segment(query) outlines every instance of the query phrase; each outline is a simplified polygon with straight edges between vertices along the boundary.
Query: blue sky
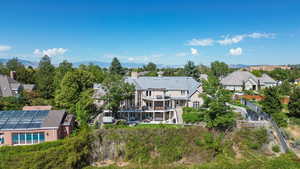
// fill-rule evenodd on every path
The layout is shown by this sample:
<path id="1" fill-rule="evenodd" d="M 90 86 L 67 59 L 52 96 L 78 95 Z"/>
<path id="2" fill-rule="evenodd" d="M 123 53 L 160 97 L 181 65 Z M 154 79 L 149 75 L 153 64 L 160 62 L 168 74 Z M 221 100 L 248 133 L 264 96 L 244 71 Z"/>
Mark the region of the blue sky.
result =
<path id="1" fill-rule="evenodd" d="M 300 63 L 300 0 L 206 0 L 122 0 L 14 0 L 2 0 L 0 7 L 0 58 L 18 57 L 26 60 L 38 61 L 43 54 L 49 54 L 55 64 L 65 59 L 73 62 L 82 61 L 97 61 L 110 62 L 113 57 L 117 57 L 123 62 L 145 63 L 151 61 L 160 64 L 174 65 L 183 64 L 190 59 L 197 63 L 208 64 L 216 59 L 232 64 L 291 64 Z"/>

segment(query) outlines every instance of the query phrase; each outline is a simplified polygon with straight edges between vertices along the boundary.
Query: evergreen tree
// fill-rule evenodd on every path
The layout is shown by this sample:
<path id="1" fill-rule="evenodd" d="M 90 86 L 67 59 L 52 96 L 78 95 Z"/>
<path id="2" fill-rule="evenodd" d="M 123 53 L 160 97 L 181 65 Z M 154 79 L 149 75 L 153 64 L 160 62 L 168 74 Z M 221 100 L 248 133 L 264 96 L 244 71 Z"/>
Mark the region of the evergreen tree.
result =
<path id="1" fill-rule="evenodd" d="M 298 87 L 294 89 L 290 97 L 290 100 L 288 105 L 289 113 L 290 116 L 299 117 L 300 117 L 300 88 Z"/>
<path id="2" fill-rule="evenodd" d="M 283 96 L 287 96 L 291 94 L 291 92 L 292 86 L 288 80 L 284 80 L 280 86 L 278 86 L 279 94 Z"/>
<path id="3" fill-rule="evenodd" d="M 227 91 L 223 89 L 218 89 L 215 94 L 211 95 L 209 100 L 205 100 L 208 101 L 208 108 L 206 112 L 206 116 L 207 126 L 210 128 L 215 128 L 223 130 L 233 127 L 235 119 L 235 117 L 234 113 L 231 109 L 226 103 L 230 102 L 230 93 Z"/>
<path id="4" fill-rule="evenodd" d="M 279 97 L 279 93 L 276 87 L 269 87 L 264 90 L 264 97 L 265 97 L 263 101 L 261 102 L 262 106 L 262 110 L 267 113 L 271 115 L 276 113 L 281 112 L 282 108 L 283 108 Z"/>
<path id="5" fill-rule="evenodd" d="M 281 103 L 279 93 L 278 88 L 274 87 L 269 87 L 264 90 L 264 95 L 265 97 L 263 101 L 261 102 L 262 106 L 262 110 L 267 113 L 271 115 L 272 117 L 276 122 L 279 127 L 283 127 L 287 126 L 287 119 L 286 114 L 282 112 L 282 109 L 283 107 Z"/>
<path id="6" fill-rule="evenodd" d="M 124 75 L 124 70 L 121 64 L 117 58 L 116 57 L 114 58 L 113 59 L 111 63 L 111 65 L 109 69 L 110 73 L 120 75 Z"/>
<path id="7" fill-rule="evenodd" d="M 39 65 L 36 74 L 36 82 L 37 88 L 42 97 L 48 99 L 52 98 L 54 93 L 55 88 L 54 85 L 53 81 L 54 79 L 55 68 L 51 63 L 51 62 L 50 58 L 46 55 L 40 60 Z"/>

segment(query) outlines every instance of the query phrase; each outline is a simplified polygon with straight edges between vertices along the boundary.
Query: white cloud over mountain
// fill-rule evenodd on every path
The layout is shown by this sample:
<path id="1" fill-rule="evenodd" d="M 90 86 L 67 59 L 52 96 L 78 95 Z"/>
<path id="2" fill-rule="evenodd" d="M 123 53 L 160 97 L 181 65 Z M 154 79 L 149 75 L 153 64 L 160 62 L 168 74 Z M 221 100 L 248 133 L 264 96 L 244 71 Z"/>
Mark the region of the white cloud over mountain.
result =
<path id="1" fill-rule="evenodd" d="M 191 40 L 190 40 L 185 44 L 188 46 L 203 46 L 201 47 L 207 46 L 211 46 L 217 43 L 221 45 L 229 45 L 238 43 L 242 41 L 247 38 L 255 39 L 266 38 L 275 38 L 276 33 L 263 33 L 253 32 L 255 33 L 243 34 L 231 36 L 229 35 L 223 36 L 222 35 L 223 39 L 216 40 L 212 38 L 199 39 L 195 38 Z"/>
<path id="2" fill-rule="evenodd" d="M 68 51 L 68 49 L 62 48 L 53 48 L 44 50 L 39 49 L 35 49 L 33 53 L 36 55 L 42 56 L 46 55 L 50 56 L 49 57 L 62 55 Z"/>
<path id="3" fill-rule="evenodd" d="M 12 49 L 12 47 L 7 45 L 0 45 L 0 52 L 8 51 Z"/>

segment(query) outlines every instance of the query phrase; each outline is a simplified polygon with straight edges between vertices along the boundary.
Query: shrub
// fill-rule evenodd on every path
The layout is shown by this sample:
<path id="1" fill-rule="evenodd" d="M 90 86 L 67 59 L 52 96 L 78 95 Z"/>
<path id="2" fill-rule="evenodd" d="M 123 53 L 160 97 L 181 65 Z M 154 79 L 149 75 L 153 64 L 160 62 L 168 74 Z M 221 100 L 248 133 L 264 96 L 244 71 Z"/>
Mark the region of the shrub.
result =
<path id="1" fill-rule="evenodd" d="M 272 151 L 277 153 L 280 152 L 280 147 L 277 145 L 273 145 L 272 147 Z"/>
<path id="2" fill-rule="evenodd" d="M 257 150 L 262 147 L 263 144 L 267 143 L 268 139 L 267 132 L 267 130 L 263 128 L 259 128 L 261 129 L 242 129 L 236 133 L 234 140 L 236 142 L 241 142 L 246 148 L 250 149 Z"/>
<path id="3" fill-rule="evenodd" d="M 204 115 L 199 109 L 195 109 L 190 107 L 184 107 L 183 109 L 183 113 L 182 117 L 184 122 L 189 123 L 194 123 L 199 122 L 204 120 Z"/>

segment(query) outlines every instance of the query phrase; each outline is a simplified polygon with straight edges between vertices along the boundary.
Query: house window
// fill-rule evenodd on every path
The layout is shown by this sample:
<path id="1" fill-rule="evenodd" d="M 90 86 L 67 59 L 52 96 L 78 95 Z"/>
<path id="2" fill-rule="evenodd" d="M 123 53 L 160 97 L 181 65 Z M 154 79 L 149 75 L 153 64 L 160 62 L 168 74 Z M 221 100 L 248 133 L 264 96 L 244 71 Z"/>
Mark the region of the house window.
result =
<path id="1" fill-rule="evenodd" d="M 146 96 L 148 96 L 148 91 L 146 91 Z"/>
<path id="2" fill-rule="evenodd" d="M 200 103 L 198 101 L 194 101 L 196 102 L 193 102 L 193 108 L 198 108 L 196 109 L 200 108 Z"/>
<path id="3" fill-rule="evenodd" d="M 45 137 L 44 132 L 40 132 L 38 133 L 13 133 L 12 136 L 12 141 L 14 145 L 18 145 L 31 144 L 40 143 L 45 141 Z"/>
<path id="4" fill-rule="evenodd" d="M 185 90 L 181 90 L 181 95 L 185 95 Z"/>
<path id="5" fill-rule="evenodd" d="M 146 96 L 151 96 L 151 91 L 146 91 Z"/>

